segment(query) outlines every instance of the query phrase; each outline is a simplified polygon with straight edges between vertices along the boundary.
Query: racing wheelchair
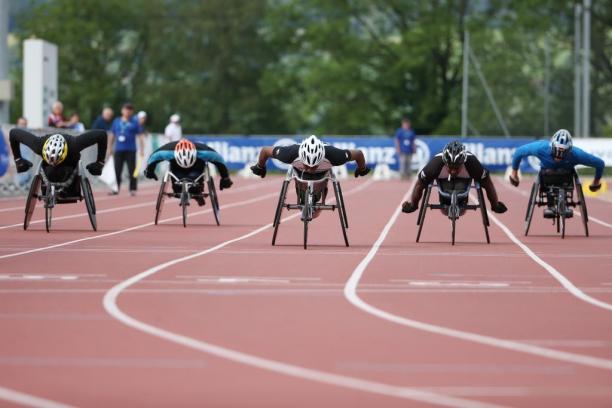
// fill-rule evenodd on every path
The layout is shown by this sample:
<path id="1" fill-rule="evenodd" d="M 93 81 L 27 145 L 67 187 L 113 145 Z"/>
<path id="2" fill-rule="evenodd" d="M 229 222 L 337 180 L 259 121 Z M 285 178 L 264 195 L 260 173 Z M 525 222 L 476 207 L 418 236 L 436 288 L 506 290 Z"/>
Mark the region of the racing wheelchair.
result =
<path id="1" fill-rule="evenodd" d="M 45 227 L 47 232 L 51 230 L 53 210 L 57 204 L 63 204 L 74 203 L 84 200 L 91 225 L 94 231 L 97 231 L 96 211 L 94 199 L 90 182 L 85 173 L 81 161 L 62 182 L 54 182 L 50 181 L 42 166 L 42 163 L 39 164 L 32 181 L 26 201 L 25 216 L 23 227 L 26 231 L 28 228 L 37 202 L 41 200 L 44 204 L 45 214 Z"/>
<path id="2" fill-rule="evenodd" d="M 525 228 L 524 235 L 528 235 L 535 207 L 540 207 L 545 206 L 552 211 L 552 219 L 553 225 L 556 225 L 556 230 L 564 239 L 566 227 L 566 219 L 573 216 L 572 208 L 580 206 L 582 220 L 585 236 L 589 237 L 588 222 L 588 214 L 584 195 L 579 177 L 575 170 L 555 169 L 546 169 L 539 172 L 532 186 L 527 208 L 525 220 Z M 577 196 L 577 201 L 574 201 L 574 188 Z"/>
<path id="3" fill-rule="evenodd" d="M 272 240 L 272 245 L 275 245 L 283 209 L 301 211 L 301 219 L 303 223 L 303 247 L 307 250 L 308 240 L 308 227 L 313 218 L 315 211 L 324 210 L 329 210 L 333 211 L 337 209 L 345 245 L 349 246 L 347 234 L 348 223 L 341 186 L 335 175 L 331 169 L 326 171 L 322 177 L 315 179 L 308 179 L 300 178 L 295 170 L 292 166 L 288 171 L 282 185 L 281 191 L 275 213 L 273 224 L 274 230 Z M 298 202 L 294 204 L 286 202 L 288 188 L 293 179 L 294 180 Z M 334 190 L 335 200 L 335 204 L 326 204 L 327 188 L 328 181 L 331 181 Z"/>
<path id="4" fill-rule="evenodd" d="M 480 210 L 487 243 L 490 243 L 488 228 L 490 224 L 485 204 L 483 191 L 479 182 L 473 181 L 469 178 L 454 178 L 452 179 L 439 179 L 429 184 L 425 193 L 422 198 L 419 213 L 417 220 L 418 230 L 416 242 L 419 242 L 426 215 L 428 209 L 440 209 L 447 215 L 451 222 L 451 244 L 455 244 L 456 221 L 468 210 Z M 429 201 L 433 187 L 437 188 L 440 200 L 440 204 L 430 204 Z M 470 189 L 475 189 L 477 194 L 477 204 L 468 204 Z"/>
<path id="5" fill-rule="evenodd" d="M 164 204 L 166 198 L 171 197 L 178 198 L 182 213 L 182 218 L 183 226 L 187 227 L 187 217 L 191 199 L 201 198 L 203 200 L 207 198 L 210 199 L 214 216 L 217 226 L 220 225 L 219 217 L 220 210 L 218 198 L 213 179 L 211 175 L 208 162 L 206 163 L 203 173 L 194 179 L 186 178 L 179 178 L 169 170 L 167 170 L 162 180 L 156 203 L 155 225 L 158 224 Z M 172 191 L 166 191 L 169 184 Z"/>

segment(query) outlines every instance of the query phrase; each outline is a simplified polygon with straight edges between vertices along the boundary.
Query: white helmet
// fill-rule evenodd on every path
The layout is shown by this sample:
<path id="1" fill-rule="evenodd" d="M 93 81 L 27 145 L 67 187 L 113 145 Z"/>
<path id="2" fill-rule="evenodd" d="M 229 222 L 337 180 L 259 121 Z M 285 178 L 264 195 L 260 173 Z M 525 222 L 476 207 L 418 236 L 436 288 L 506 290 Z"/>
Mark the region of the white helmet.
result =
<path id="1" fill-rule="evenodd" d="M 68 147 L 65 138 L 60 134 L 54 134 L 47 139 L 44 143 L 42 151 L 42 155 L 45 162 L 52 166 L 56 166 L 64 161 L 67 155 L 68 151 Z"/>
<path id="2" fill-rule="evenodd" d="M 180 121 L 180 115 L 178 114 L 174 114 L 170 116 L 170 122 L 175 123 L 181 122 Z"/>
<path id="3" fill-rule="evenodd" d="M 563 129 L 560 129 L 552 136 L 551 141 L 551 148 L 553 157 L 560 160 L 564 158 L 567 153 L 571 150 L 573 145 L 571 133 L 567 130 Z"/>
<path id="4" fill-rule="evenodd" d="M 182 139 L 176 144 L 174 152 L 174 157 L 178 165 L 183 168 L 191 168 L 195 164 L 197 157 L 197 151 L 196 147 L 194 143 L 187 139 Z"/>
<path id="5" fill-rule="evenodd" d="M 321 162 L 325 155 L 325 151 L 324 144 L 314 135 L 312 135 L 300 143 L 299 152 L 299 158 L 306 166 L 313 167 L 317 166 Z"/>

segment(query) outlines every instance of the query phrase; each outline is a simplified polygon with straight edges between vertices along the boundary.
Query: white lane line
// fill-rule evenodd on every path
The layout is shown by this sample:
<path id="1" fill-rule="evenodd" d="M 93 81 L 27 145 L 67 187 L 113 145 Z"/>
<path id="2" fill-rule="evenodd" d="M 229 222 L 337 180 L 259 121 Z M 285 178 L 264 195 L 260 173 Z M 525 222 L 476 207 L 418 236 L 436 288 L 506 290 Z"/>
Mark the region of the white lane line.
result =
<path id="1" fill-rule="evenodd" d="M 504 183 L 502 184 L 509 190 L 516 193 L 528 198 L 530 193 L 527 192 L 518 188 L 514 188 Z M 610 224 L 604 221 L 594 217 L 590 214 L 589 213 L 588 218 L 589 220 L 608 228 L 612 228 L 612 224 Z M 574 214 L 578 214 L 577 215 L 582 217 L 582 216 L 581 212 L 575 209 L 574 210 Z"/>
<path id="2" fill-rule="evenodd" d="M 71 408 L 71 406 L 25 393 L 17 391 L 4 387 L 0 387 L 0 400 L 2 400 L 21 405 L 30 407 L 43 408 Z"/>
<path id="3" fill-rule="evenodd" d="M 407 284 L 411 286 L 426 287 L 449 287 L 472 288 L 496 288 L 507 287 L 511 285 L 509 283 L 501 282 L 469 282 L 447 281 L 411 281 Z"/>
<path id="4" fill-rule="evenodd" d="M 464 407 L 479 408 L 498 406 L 492 404 L 452 397 L 412 388 L 396 386 L 317 370 L 256 356 L 202 341 L 163 329 L 133 318 L 121 310 L 117 303 L 118 298 L 124 290 L 164 269 L 189 260 L 202 256 L 239 241 L 247 239 L 269 229 L 273 224 L 267 224 L 260 228 L 202 251 L 161 264 L 133 276 L 113 287 L 105 295 L 103 301 L 104 308 L 109 314 L 122 323 L 134 329 L 171 342 L 229 360 L 285 375 L 336 386 L 383 395 L 424 402 L 451 407 Z M 286 221 L 301 215 L 297 213 L 282 220 Z"/>
<path id="5" fill-rule="evenodd" d="M 113 207 L 108 209 L 98 210 L 96 214 L 98 215 L 100 214 L 109 213 L 126 210 L 144 207 L 152 206 L 151 202 L 142 203 L 115 207 Z M 87 212 L 83 211 L 82 213 L 56 217 L 53 218 L 53 221 L 63 220 L 84 217 L 88 216 Z M 228 194 L 245 191 L 252 190 L 254 186 L 252 185 L 243 187 L 228 191 Z M 23 227 L 23 222 L 19 223 L 11 225 L 0 226 L 0 230 L 8 229 L 18 227 Z M 30 221 L 30 225 L 35 224 L 42 223 L 46 220 L 42 219 Z"/>
<path id="6" fill-rule="evenodd" d="M 445 336 L 513 351 L 535 355 L 541 357 L 608 370 L 612 370 L 612 360 L 555 350 L 505 339 L 449 328 L 411 319 L 396 315 L 378 308 L 362 300 L 357 293 L 357 287 L 367 267 L 375 256 L 398 217 L 401 211 L 401 206 L 398 206 L 386 225 L 366 256 L 353 271 L 344 288 L 344 296 L 351 304 L 369 314 L 394 323 L 415 329 Z M 401 200 L 404 201 L 408 199 L 410 193 L 410 189 Z"/>
<path id="7" fill-rule="evenodd" d="M 116 235 L 144 228 L 154 225 L 154 222 L 149 222 L 120 230 L 73 240 L 60 243 L 43 247 L 35 248 L 23 251 L 2 255 L 1 254 L 0 259 L 9 258 L 34 253 L 78 243 Z M 277 193 L 270 193 L 253 199 L 227 204 L 222 206 L 222 210 L 254 203 L 278 195 Z M 159 223 L 164 223 L 177 220 L 182 219 L 182 216 L 178 216 L 160 220 Z M 194 216 L 209 213 L 213 210 L 211 209 L 190 213 L 190 216 Z"/>

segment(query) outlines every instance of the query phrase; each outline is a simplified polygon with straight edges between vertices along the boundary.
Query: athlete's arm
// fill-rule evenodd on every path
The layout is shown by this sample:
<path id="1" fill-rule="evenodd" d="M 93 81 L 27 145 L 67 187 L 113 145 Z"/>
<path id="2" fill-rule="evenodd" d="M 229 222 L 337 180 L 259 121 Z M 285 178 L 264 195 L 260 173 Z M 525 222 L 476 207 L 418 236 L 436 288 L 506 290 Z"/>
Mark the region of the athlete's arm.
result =
<path id="1" fill-rule="evenodd" d="M 489 172 L 473 154 L 469 154 L 465 163 L 466 169 L 471 178 L 480 183 L 481 187 L 485 189 L 489 201 L 494 212 L 501 213 L 505 212 L 507 210 L 506 205 L 499 201 L 496 190 Z"/>
<path id="2" fill-rule="evenodd" d="M 200 150 L 198 147 L 197 154 L 197 158 L 206 162 L 213 163 L 219 172 L 222 179 L 229 178 L 229 173 L 224 160 L 221 155 L 212 149 L 208 150 Z"/>
<path id="3" fill-rule="evenodd" d="M 75 148 L 80 152 L 86 148 L 95 144 L 97 144 L 97 159 L 96 161 L 103 164 L 105 160 L 105 157 L 107 149 L 107 143 L 108 139 L 107 132 L 103 130 L 91 130 L 73 138 Z"/>
<path id="4" fill-rule="evenodd" d="M 10 145 L 18 172 L 24 172 L 33 166 L 31 162 L 22 158 L 20 150 L 20 144 L 24 144 L 37 154 L 42 155 L 43 142 L 44 138 L 40 138 L 22 129 L 15 128 L 10 131 L 9 136 Z"/>
<path id="5" fill-rule="evenodd" d="M 428 162 L 419 173 L 417 181 L 411 194 L 410 200 L 403 203 L 402 206 L 402 211 L 408 213 L 415 211 L 417 209 L 423 193 L 425 189 L 431 183 L 438 177 L 444 165 L 441 155 L 436 155 L 433 159 Z"/>
<path id="6" fill-rule="evenodd" d="M 584 150 L 575 147 L 572 149 L 572 153 L 576 158 L 577 163 L 586 166 L 595 168 L 595 173 L 594 180 L 592 185 L 599 185 L 605 166 L 605 162 L 600 158 L 584 151 Z"/>
<path id="7" fill-rule="evenodd" d="M 537 151 L 539 146 L 539 140 L 534 142 L 528 143 L 516 149 L 513 155 L 512 162 L 512 169 L 511 173 L 509 177 L 511 183 L 515 186 L 519 186 L 520 180 L 518 174 L 518 170 L 521 162 L 523 158 L 534 155 L 537 155 Z"/>
<path id="8" fill-rule="evenodd" d="M 155 175 L 155 171 L 157 164 L 163 161 L 170 160 L 174 159 L 174 149 L 177 143 L 178 142 L 171 142 L 161 146 L 151 154 L 147 161 L 147 166 L 144 172 L 145 177 L 153 179 L 157 179 L 157 176 Z"/>
<path id="9" fill-rule="evenodd" d="M 325 158 L 334 166 L 339 166 L 351 161 L 355 161 L 357 165 L 357 168 L 355 172 L 355 176 L 365 176 L 370 171 L 366 164 L 365 157 L 362 151 L 357 149 L 350 150 L 346 149 L 340 149 L 330 145 L 325 145 Z"/>

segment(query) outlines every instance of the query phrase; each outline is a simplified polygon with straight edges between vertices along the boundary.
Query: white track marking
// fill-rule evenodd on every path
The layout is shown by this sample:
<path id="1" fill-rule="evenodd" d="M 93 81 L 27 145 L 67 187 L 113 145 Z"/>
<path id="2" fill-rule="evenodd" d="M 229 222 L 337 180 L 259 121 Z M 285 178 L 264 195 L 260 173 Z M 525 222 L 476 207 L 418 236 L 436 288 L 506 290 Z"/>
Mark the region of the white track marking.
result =
<path id="1" fill-rule="evenodd" d="M 148 223 L 142 224 L 116 231 L 73 240 L 47 246 L 9 254 L 1 255 L 0 259 L 9 258 L 43 251 L 87 241 L 113 236 L 155 225 L 153 221 Z M 239 206 L 242 206 L 265 200 L 278 194 L 274 193 L 271 193 L 256 198 L 223 205 L 222 210 Z M 182 215 L 161 220 L 158 222 L 163 223 L 182 219 Z M 212 212 L 212 209 L 208 209 L 192 213 L 191 216 L 199 215 Z"/>
<path id="2" fill-rule="evenodd" d="M 118 307 L 117 300 L 121 293 L 130 287 L 162 270 L 175 265 L 210 253 L 236 242 L 247 239 L 269 229 L 273 224 L 267 224 L 260 228 L 238 237 L 221 243 L 211 248 L 155 266 L 126 280 L 111 288 L 104 296 L 103 303 L 105 310 L 113 317 L 122 323 L 134 329 L 162 339 L 225 359 L 281 374 L 326 384 L 338 386 L 365 392 L 452 407 L 495 407 L 496 405 L 442 395 L 414 388 L 402 387 L 321 371 L 256 356 L 202 341 L 157 327 L 134 318 L 125 313 Z M 299 213 L 281 219 L 285 221 L 298 217 Z"/>
<path id="3" fill-rule="evenodd" d="M 375 307 L 361 299 L 357 293 L 357 287 L 367 267 L 375 256 L 398 217 L 401 211 L 401 206 L 398 206 L 388 222 L 366 256 L 353 271 L 344 288 L 344 295 L 351 304 L 369 314 L 394 323 L 415 329 L 476 343 L 513 351 L 535 355 L 541 357 L 587 366 L 608 370 L 612 370 L 612 360 L 555 350 L 519 342 L 450 328 L 436 325 L 399 316 Z M 410 193 L 410 189 L 405 195 L 402 201 L 406 200 Z"/>
<path id="4" fill-rule="evenodd" d="M 71 408 L 71 406 L 61 403 L 38 397 L 28 394 L 3 387 L 0 387 L 0 399 L 12 403 L 30 407 L 43 408 Z"/>

